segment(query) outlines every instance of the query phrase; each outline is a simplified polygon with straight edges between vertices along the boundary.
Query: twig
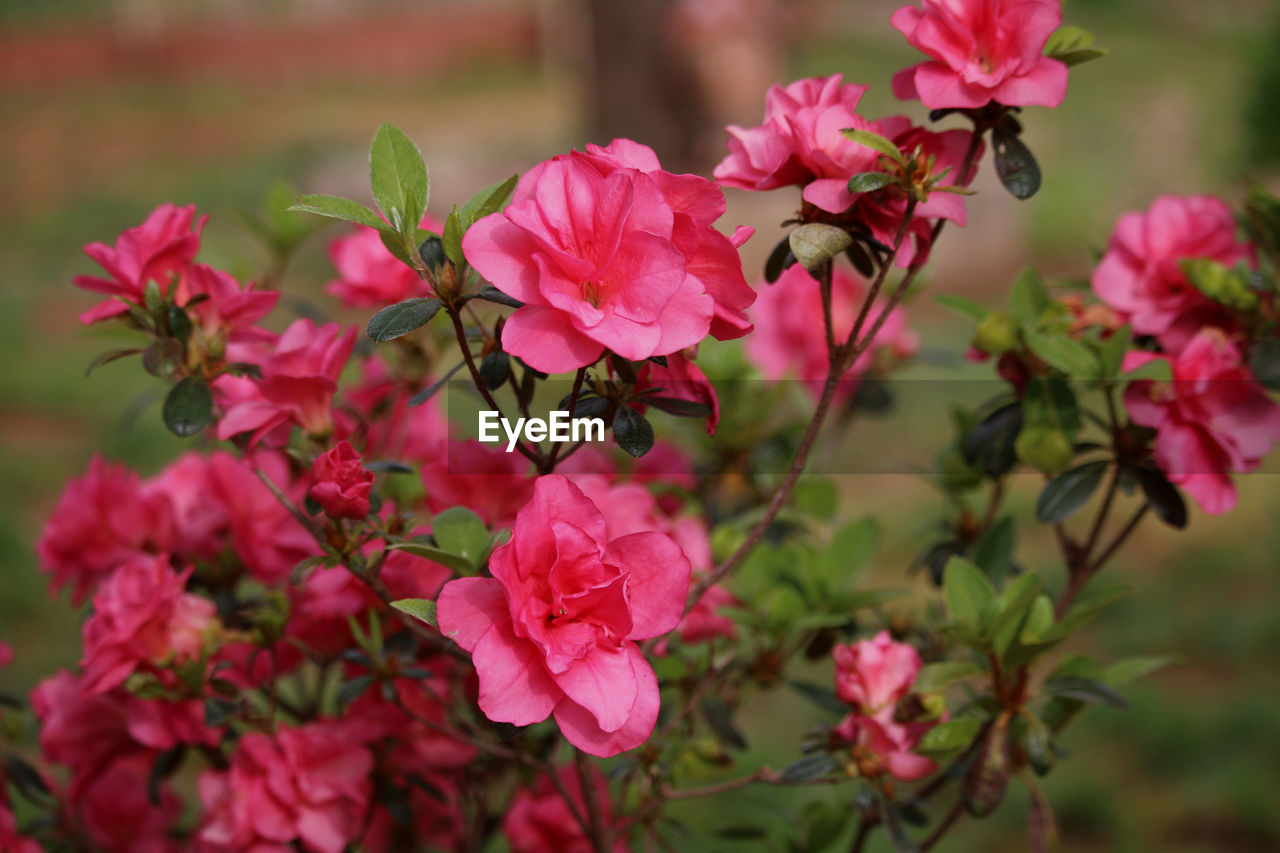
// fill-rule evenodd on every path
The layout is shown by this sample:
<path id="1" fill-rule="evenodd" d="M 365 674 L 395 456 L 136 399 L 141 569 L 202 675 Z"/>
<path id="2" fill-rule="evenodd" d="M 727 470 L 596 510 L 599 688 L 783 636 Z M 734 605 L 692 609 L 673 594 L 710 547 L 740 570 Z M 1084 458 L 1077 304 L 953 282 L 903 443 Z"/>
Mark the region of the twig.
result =
<path id="1" fill-rule="evenodd" d="M 592 774 L 590 761 L 582 750 L 575 747 L 574 756 L 577 773 L 588 818 L 589 837 L 596 853 L 608 853 L 611 849 L 610 832 L 605 823 L 602 809 Z"/>
<path id="2" fill-rule="evenodd" d="M 581 391 L 586 373 L 586 368 L 582 367 L 577 370 L 569 399 L 568 410 L 572 419 Z M 540 473 L 550 473 L 554 471 L 564 443 L 555 443 L 546 462 L 545 470 L 541 470 Z"/>
<path id="3" fill-rule="evenodd" d="M 934 830 L 921 843 L 919 849 L 923 852 L 932 849 L 953 826 L 964 813 L 964 797 L 959 797 L 946 815 Z"/>

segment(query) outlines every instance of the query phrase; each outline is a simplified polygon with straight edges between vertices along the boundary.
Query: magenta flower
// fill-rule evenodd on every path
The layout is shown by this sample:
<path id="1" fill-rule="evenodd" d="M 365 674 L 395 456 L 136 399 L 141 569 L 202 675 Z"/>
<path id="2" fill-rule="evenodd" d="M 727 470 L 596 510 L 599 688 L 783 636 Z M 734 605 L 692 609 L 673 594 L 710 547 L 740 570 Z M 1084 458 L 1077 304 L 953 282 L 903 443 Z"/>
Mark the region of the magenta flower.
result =
<path id="1" fill-rule="evenodd" d="M 609 538 L 601 511 L 563 475 L 550 475 L 537 479 L 532 502 L 519 512 L 510 542 L 494 552 L 489 562 L 493 578 L 463 578 L 446 584 L 437 601 L 440 630 L 470 652 L 479 678 L 479 707 L 490 719 L 524 726 L 554 715 L 568 741 L 593 755 L 609 756 L 640 746 L 650 735 L 660 706 L 656 675 L 634 641 L 660 636 L 673 629 L 680 620 L 689 585 L 690 563 L 671 538 L 654 531 Z"/>
<path id="2" fill-rule="evenodd" d="M 153 760 L 151 756 L 138 755 L 113 764 L 89 784 L 75 801 L 73 808 L 94 843 L 94 849 L 109 853 L 178 853 L 182 848 L 172 833 L 182 813 L 182 802 L 166 783 L 158 785 L 156 790 L 158 802 L 152 802 L 149 790 Z"/>
<path id="3" fill-rule="evenodd" d="M 1181 487 L 1210 515 L 1224 514 L 1234 508 L 1238 496 L 1230 474 L 1254 471 L 1280 438 L 1280 409 L 1248 370 L 1234 344 L 1217 328 L 1202 329 L 1177 356 L 1170 360 L 1174 382 L 1134 381 L 1127 388 L 1123 400 L 1133 422 L 1157 430 L 1154 446 L 1155 461 L 1171 482 Z M 1125 358 L 1126 371 L 1163 357 L 1134 351 Z"/>
<path id="4" fill-rule="evenodd" d="M 894 721 L 891 713 L 872 716 L 849 714 L 833 730 L 834 734 L 852 746 L 855 756 L 868 774 L 887 771 L 891 775 L 903 781 L 913 781 L 929 775 L 938 769 L 935 761 L 912 751 L 925 732 L 932 728 L 935 722 L 912 723 L 899 723 Z"/>
<path id="5" fill-rule="evenodd" d="M 667 366 L 651 362 L 645 363 L 638 374 L 638 381 L 634 389 L 637 394 L 652 389 L 655 396 L 676 399 L 703 405 L 710 409 L 706 422 L 707 434 L 713 436 L 720 419 L 720 405 L 714 386 L 695 362 L 677 352 L 667 356 Z M 637 407 L 642 413 L 647 407 L 640 403 Z"/>
<path id="6" fill-rule="evenodd" d="M 517 793 L 503 820 L 503 832 L 514 853 L 590 853 L 594 848 L 552 779 L 543 774 L 533 786 L 524 788 Z M 624 829 L 624 824 L 613 816 L 607 783 L 598 770 L 592 766 L 591 783 L 595 789 L 596 799 L 601 805 L 602 818 L 606 826 L 613 825 L 616 832 Z M 581 780 L 572 767 L 564 767 L 555 771 L 579 814 L 586 814 Z M 613 853 L 625 853 L 630 849 L 623 838 L 619 837 L 614 844 Z"/>
<path id="7" fill-rule="evenodd" d="M 253 329 L 253 324 L 265 316 L 276 306 L 281 294 L 277 291 L 258 291 L 253 283 L 242 286 L 228 273 L 200 264 L 194 264 L 185 279 L 190 299 L 201 295 L 206 298 L 192 305 L 189 311 L 197 323 L 206 342 L 214 347 L 224 347 L 229 340 L 265 335 L 266 331 Z"/>
<path id="8" fill-rule="evenodd" d="M 73 279 L 76 286 L 113 297 L 82 314 L 81 323 L 90 324 L 127 312 L 130 306 L 144 306 L 146 284 L 155 280 L 162 295 L 168 295 L 172 277 L 184 272 L 191 264 L 200 247 L 200 237 L 208 216 L 195 220 L 195 206 L 178 207 L 166 202 L 156 208 L 141 225 L 126 230 L 118 238 L 114 247 L 99 243 L 88 244 L 83 250 L 107 272 L 108 278 L 82 275 Z"/>
<path id="9" fill-rule="evenodd" d="M 339 277 L 325 285 L 326 291 L 339 299 L 346 308 L 390 305 L 415 296 L 430 296 L 430 289 L 417 273 L 390 253 L 375 229 L 357 225 L 349 233 L 330 242 L 328 249 L 329 257 Z M 429 216 L 422 220 L 419 228 L 439 234 L 443 231 L 443 224 Z"/>
<path id="10" fill-rule="evenodd" d="M 1129 212 L 1120 217 L 1107 248 L 1092 277 L 1092 288 L 1099 298 L 1122 315 L 1136 334 L 1156 336 L 1164 350 L 1176 354 L 1205 324 L 1226 325 L 1232 322 L 1227 311 L 1193 286 L 1182 270 L 1179 261 L 1196 258 L 1212 260 L 1229 267 L 1253 259 L 1249 246 L 1236 238 L 1237 225 L 1231 209 L 1223 200 L 1209 196 L 1180 197 L 1167 195 L 1157 198 L 1146 212 Z"/>
<path id="11" fill-rule="evenodd" d="M 1042 55 L 1047 41 L 1061 23 L 1061 7 L 1058 0 L 921 0 L 922 8 L 906 6 L 894 13 L 890 23 L 931 60 L 898 72 L 893 81 L 894 95 L 903 100 L 920 99 L 929 109 L 982 107 L 992 101 L 1011 106 L 1058 106 L 1066 95 L 1069 68 L 1061 61 Z"/>
<path id="12" fill-rule="evenodd" d="M 363 466 L 361 455 L 345 440 L 315 459 L 312 469 L 314 482 L 309 491 L 309 496 L 320 505 L 330 517 L 360 519 L 366 517 L 370 511 L 370 498 L 374 474 Z"/>
<path id="13" fill-rule="evenodd" d="M 506 210 L 481 219 L 465 235 L 462 246 L 470 263 L 496 287 L 526 304 L 507 319 L 502 335 L 504 348 L 538 370 L 550 373 L 571 371 L 596 362 L 607 348 L 633 361 L 668 354 L 698 343 L 714 329 L 726 337 L 746 332 L 740 313 L 750 301 L 736 284 L 742 269 L 733 244 L 709 226 L 723 211 L 723 197 L 710 181 L 662 172 L 648 149 L 620 139 L 606 149 L 576 152 L 541 163 L 522 177 Z M 724 302 L 718 320 L 715 292 Z"/>

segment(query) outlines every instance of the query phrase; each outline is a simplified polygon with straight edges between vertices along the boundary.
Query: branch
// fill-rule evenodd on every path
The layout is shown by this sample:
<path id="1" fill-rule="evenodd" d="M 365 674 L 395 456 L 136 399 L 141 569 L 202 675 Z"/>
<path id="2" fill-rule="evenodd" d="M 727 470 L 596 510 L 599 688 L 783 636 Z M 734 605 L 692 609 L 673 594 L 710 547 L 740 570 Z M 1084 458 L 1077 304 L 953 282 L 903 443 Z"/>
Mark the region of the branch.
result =
<path id="1" fill-rule="evenodd" d="M 591 766 L 586 754 L 575 746 L 574 753 L 575 763 L 583 799 L 588 815 L 588 834 L 592 845 L 596 853 L 610 853 L 611 843 L 609 828 L 605 823 L 601 805 L 591 772 Z"/>

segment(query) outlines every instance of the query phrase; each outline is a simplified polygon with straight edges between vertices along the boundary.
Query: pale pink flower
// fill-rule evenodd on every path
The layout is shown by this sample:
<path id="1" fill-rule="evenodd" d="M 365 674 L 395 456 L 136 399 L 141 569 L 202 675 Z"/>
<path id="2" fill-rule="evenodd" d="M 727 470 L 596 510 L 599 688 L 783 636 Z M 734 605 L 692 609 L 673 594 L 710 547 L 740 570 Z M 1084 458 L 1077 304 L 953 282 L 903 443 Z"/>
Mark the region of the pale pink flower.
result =
<path id="1" fill-rule="evenodd" d="M 1171 360 L 1172 384 L 1143 380 L 1130 383 L 1124 395 L 1124 404 L 1133 422 L 1156 430 L 1154 460 L 1170 481 L 1188 493 L 1207 514 L 1219 515 L 1234 509 L 1238 495 L 1230 474 L 1254 471 L 1280 438 L 1280 409 L 1248 370 L 1234 344 L 1219 329 L 1208 328 L 1201 331 Z M 1134 351 L 1125 358 L 1126 371 L 1162 357 Z"/>
<path id="2" fill-rule="evenodd" d="M 894 93 L 902 100 L 920 99 L 929 109 L 954 108 L 970 109 L 982 107 L 992 101 L 1011 106 L 1058 106 L 1066 95 L 1069 69 L 1062 61 L 1042 55 L 1047 41 L 1062 21 L 1060 0 L 921 0 L 921 7 L 905 6 L 894 13 L 890 23 L 931 60 L 899 72 L 893 79 Z"/>
<path id="3" fill-rule="evenodd" d="M 635 747 L 647 740 L 657 716 L 659 698 L 656 677 L 634 641 L 662 635 L 678 625 L 689 584 L 690 563 L 673 540 L 659 533 L 645 531 L 610 540 L 600 509 L 563 475 L 550 475 L 537 479 L 532 501 L 519 512 L 510 542 L 494 551 L 489 563 L 493 578 L 463 578 L 446 584 L 437 601 L 441 631 L 472 653 L 479 680 L 479 707 L 490 719 L 525 726 L 554 715 L 568 741 L 595 755 L 610 756 Z"/>
<path id="4" fill-rule="evenodd" d="M 872 715 L 894 705 L 908 694 L 923 664 L 919 654 L 911 645 L 893 641 L 887 631 L 881 631 L 872 640 L 836 646 L 833 652 L 836 668 L 837 695 L 840 699 L 857 707 L 864 715 Z"/>
<path id="5" fill-rule="evenodd" d="M 872 716 L 849 714 L 833 730 L 835 735 L 854 747 L 854 755 L 864 761 L 869 759 L 889 774 L 903 781 L 914 781 L 929 775 L 938 769 L 934 760 L 912 752 L 923 734 L 935 725 L 937 721 L 905 723 L 895 722 L 891 713 Z"/>

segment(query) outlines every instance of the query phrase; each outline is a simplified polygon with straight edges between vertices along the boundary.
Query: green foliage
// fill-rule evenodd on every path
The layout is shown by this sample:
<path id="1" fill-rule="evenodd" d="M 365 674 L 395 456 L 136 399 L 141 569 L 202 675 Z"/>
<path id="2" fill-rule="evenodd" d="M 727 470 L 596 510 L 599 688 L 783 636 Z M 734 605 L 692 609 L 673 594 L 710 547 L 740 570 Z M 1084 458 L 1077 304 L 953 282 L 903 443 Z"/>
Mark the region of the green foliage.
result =
<path id="1" fill-rule="evenodd" d="M 403 612 L 420 620 L 433 627 L 437 626 L 436 607 L 436 602 L 424 599 L 402 599 L 391 602 L 391 606 L 397 610 Z"/>
<path id="2" fill-rule="evenodd" d="M 162 413 L 163 420 L 166 426 L 173 434 L 184 438 L 196 435 L 213 422 L 214 406 L 212 390 L 203 378 L 192 376 L 183 379 L 172 388 L 165 397 Z"/>
<path id="3" fill-rule="evenodd" d="M 370 148 L 370 185 L 374 198 L 390 223 L 400 234 L 415 237 L 417 228 L 427 208 L 429 196 L 429 179 L 427 167 L 417 146 L 400 130 L 388 122 L 378 128 Z M 417 240 L 412 238 L 411 243 L 416 246 Z"/>
<path id="4" fill-rule="evenodd" d="M 441 301 L 435 298 L 415 297 L 384 308 L 373 315 L 367 326 L 367 333 L 370 339 L 380 343 L 397 339 L 427 325 L 436 315 L 442 306 Z"/>
<path id="5" fill-rule="evenodd" d="M 488 555 L 490 540 L 489 533 L 483 521 L 472 511 L 464 507 L 452 507 L 434 515 L 431 521 L 432 535 L 441 549 L 467 560 L 471 567 L 478 568 L 483 564 Z"/>

